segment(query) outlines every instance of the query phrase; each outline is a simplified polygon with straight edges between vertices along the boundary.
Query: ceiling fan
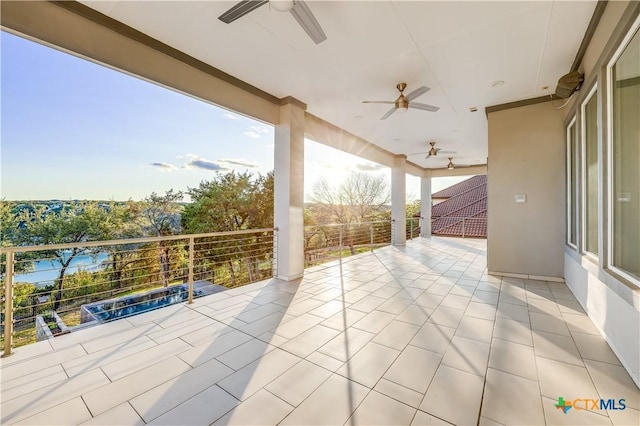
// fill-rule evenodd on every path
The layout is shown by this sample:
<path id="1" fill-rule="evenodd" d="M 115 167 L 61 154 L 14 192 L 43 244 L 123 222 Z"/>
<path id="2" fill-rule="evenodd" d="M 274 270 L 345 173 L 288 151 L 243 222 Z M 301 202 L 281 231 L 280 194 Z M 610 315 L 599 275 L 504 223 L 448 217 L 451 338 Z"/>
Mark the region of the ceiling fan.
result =
<path id="1" fill-rule="evenodd" d="M 432 141 L 428 143 L 431 147 L 427 152 L 423 151 L 415 153 L 409 154 L 408 153 L 409 156 L 414 155 L 418 155 L 426 153 L 428 155 L 424 158 L 429 158 L 433 156 L 437 156 L 438 153 L 447 154 L 455 154 L 458 152 L 454 151 L 443 151 L 443 150 L 439 148 L 435 148 L 436 141 Z"/>
<path id="2" fill-rule="evenodd" d="M 400 91 L 400 96 L 394 101 L 363 101 L 363 103 L 370 103 L 391 104 L 395 106 L 382 116 L 381 121 L 387 118 L 397 111 L 407 111 L 409 108 L 418 109 L 431 112 L 435 112 L 439 110 L 439 107 L 427 104 L 411 102 L 416 98 L 424 94 L 430 90 L 430 88 L 426 86 L 419 87 L 406 95 L 403 93 L 406 88 L 406 83 L 400 83 L 395 86 Z"/>
<path id="3" fill-rule="evenodd" d="M 454 164 L 452 160 L 453 160 L 453 157 L 448 157 L 449 162 L 448 163 L 446 169 L 451 170 L 453 170 L 457 168 L 461 168 L 474 167 L 471 165 L 466 165 Z"/>
<path id="4" fill-rule="evenodd" d="M 217 18 L 227 24 L 234 21 L 267 3 L 275 10 L 283 12 L 289 11 L 312 40 L 317 44 L 321 43 L 327 38 L 320 25 L 308 6 L 303 0 L 242 0 Z"/>

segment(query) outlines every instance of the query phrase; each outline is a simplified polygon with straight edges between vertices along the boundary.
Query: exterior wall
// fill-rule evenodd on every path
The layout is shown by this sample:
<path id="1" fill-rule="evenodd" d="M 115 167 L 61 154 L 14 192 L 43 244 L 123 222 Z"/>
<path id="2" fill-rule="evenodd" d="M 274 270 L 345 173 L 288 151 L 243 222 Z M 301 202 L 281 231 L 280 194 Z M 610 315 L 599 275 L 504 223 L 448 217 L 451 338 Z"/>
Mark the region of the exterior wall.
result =
<path id="1" fill-rule="evenodd" d="M 489 169 L 487 186 L 488 202 L 488 269 L 492 272 L 517 274 L 528 276 L 562 278 L 564 274 L 563 268 L 565 181 L 565 144 L 563 118 L 564 113 L 549 102 L 488 113 Z M 526 203 L 515 203 L 515 194 L 526 194 Z"/>
<path id="2" fill-rule="evenodd" d="M 600 195 L 599 216 L 599 253 L 598 258 L 591 257 L 566 245 L 564 249 L 564 271 L 566 283 L 594 324 L 605 338 L 616 355 L 635 382 L 640 388 L 640 288 L 614 274 L 606 267 L 608 258 L 607 204 L 603 201 L 607 198 L 606 165 L 606 148 L 609 142 L 607 136 L 607 119 L 605 109 L 605 99 L 607 87 L 604 72 L 606 66 L 613 53 L 626 33 L 626 28 L 638 16 L 639 2 L 634 4 L 626 1 L 614 2 L 609 1 L 579 69 L 585 73 L 585 84 L 582 90 L 573 96 L 573 102 L 565 109 L 565 123 L 569 122 L 574 116 L 578 115 L 577 122 L 581 121 L 578 112 L 593 84 L 598 83 L 598 129 L 600 165 L 599 182 Z M 578 246 L 582 246 L 582 235 L 578 235 Z M 633 253 L 640 254 L 640 247 L 636 247 Z"/>

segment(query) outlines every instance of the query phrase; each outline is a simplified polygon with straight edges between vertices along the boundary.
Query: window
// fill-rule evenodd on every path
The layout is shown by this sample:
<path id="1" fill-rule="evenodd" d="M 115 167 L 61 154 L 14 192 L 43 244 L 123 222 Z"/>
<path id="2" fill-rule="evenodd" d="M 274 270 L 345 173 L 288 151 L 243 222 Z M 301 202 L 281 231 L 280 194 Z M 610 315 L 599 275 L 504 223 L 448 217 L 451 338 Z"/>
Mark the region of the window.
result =
<path id="1" fill-rule="evenodd" d="M 608 81 L 610 86 L 609 107 L 609 185 L 610 192 L 609 255 L 610 267 L 633 281 L 640 281 L 640 115 L 640 33 L 638 29 L 640 19 L 638 19 L 629 35 L 624 41 L 608 67 Z"/>
<path id="2" fill-rule="evenodd" d="M 575 118 L 574 118 L 567 129 L 567 214 L 568 236 L 568 244 L 576 249 L 577 245 L 577 233 L 578 233 L 576 216 L 577 208 L 577 190 L 576 186 L 577 182 L 576 177 L 576 131 Z"/>
<path id="3" fill-rule="evenodd" d="M 583 178 L 583 229 L 582 238 L 584 251 L 596 255 L 598 254 L 598 202 L 599 198 L 598 185 L 599 168 L 598 155 L 597 96 L 595 86 L 582 106 L 582 124 Z"/>

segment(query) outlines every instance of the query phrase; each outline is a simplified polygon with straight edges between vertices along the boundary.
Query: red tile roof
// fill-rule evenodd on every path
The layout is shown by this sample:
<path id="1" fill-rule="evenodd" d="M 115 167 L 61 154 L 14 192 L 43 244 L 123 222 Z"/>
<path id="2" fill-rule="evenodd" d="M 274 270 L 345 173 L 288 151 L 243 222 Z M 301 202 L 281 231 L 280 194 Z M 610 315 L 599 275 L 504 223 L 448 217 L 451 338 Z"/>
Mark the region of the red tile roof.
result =
<path id="1" fill-rule="evenodd" d="M 432 207 L 432 234 L 439 235 L 474 237 L 486 238 L 487 233 L 486 216 L 487 208 L 486 175 L 478 175 L 436 193 L 431 198 L 446 198 L 448 199 Z"/>

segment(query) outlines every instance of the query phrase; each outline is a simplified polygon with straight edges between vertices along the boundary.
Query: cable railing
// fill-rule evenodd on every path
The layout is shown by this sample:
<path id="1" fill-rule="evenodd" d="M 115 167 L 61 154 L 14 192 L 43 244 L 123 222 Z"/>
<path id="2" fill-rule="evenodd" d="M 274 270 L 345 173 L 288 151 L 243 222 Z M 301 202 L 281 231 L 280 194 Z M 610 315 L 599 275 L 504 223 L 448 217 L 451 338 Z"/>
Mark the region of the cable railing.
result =
<path id="1" fill-rule="evenodd" d="M 423 217 L 406 217 L 406 239 L 411 240 L 421 235 L 421 228 Z"/>
<path id="2" fill-rule="evenodd" d="M 459 236 L 463 238 L 487 238 L 487 217 L 461 217 L 444 216 L 431 219 L 432 235 L 455 236 Z"/>
<path id="3" fill-rule="evenodd" d="M 341 259 L 368 251 L 372 251 L 376 248 L 392 244 L 392 222 L 388 221 L 361 222 L 355 223 L 340 223 L 316 225 L 309 225 L 304 227 L 304 247 L 305 267 L 308 267 Z"/>
<path id="4" fill-rule="evenodd" d="M 155 237 L 22 247 L 8 247 L 0 249 L 0 273 L 3 285 L 0 322 L 5 357 L 15 347 L 67 333 L 79 328 L 111 321 L 184 301 L 191 303 L 194 298 L 273 277 L 277 271 L 277 262 L 274 253 L 277 236 L 276 229 L 267 228 L 251 230 Z"/>

